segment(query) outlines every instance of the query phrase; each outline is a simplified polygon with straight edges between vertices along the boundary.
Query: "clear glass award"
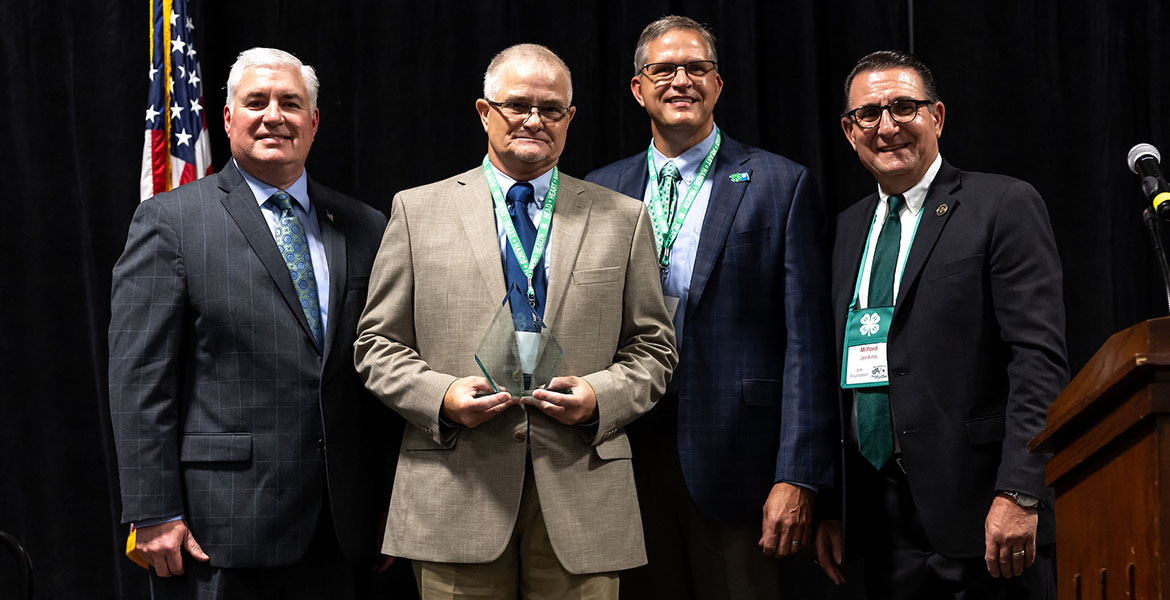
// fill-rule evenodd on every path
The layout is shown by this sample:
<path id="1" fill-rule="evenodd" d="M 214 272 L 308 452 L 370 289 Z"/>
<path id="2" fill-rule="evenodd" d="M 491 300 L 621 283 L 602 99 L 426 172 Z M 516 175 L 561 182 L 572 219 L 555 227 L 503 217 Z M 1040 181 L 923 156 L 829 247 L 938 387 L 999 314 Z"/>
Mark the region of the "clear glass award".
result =
<path id="1" fill-rule="evenodd" d="M 483 336 L 475 354 L 475 359 L 484 376 L 496 392 L 504 388 L 514 397 L 531 396 L 532 391 L 548 384 L 555 375 L 563 355 L 563 350 L 550 331 L 538 317 L 527 323 L 517 323 L 506 297 Z M 538 329 L 538 331 L 527 331 L 521 329 Z"/>

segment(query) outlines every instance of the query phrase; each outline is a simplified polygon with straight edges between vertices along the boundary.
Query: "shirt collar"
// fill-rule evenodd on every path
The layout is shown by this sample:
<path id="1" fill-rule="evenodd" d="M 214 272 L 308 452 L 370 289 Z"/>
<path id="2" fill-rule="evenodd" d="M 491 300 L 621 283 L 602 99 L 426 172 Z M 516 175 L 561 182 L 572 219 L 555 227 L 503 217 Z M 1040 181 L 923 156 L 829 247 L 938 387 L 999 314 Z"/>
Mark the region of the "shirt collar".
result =
<path id="1" fill-rule="evenodd" d="M 936 157 L 932 164 L 919 182 L 902 194 L 904 200 L 908 209 L 915 216 L 924 204 L 927 194 L 932 183 L 941 167 L 942 159 L 940 152 Z M 890 195 L 882 191 L 879 184 L 878 194 L 882 203 L 887 203 Z"/>
<path id="2" fill-rule="evenodd" d="M 252 176 L 233 160 L 233 162 L 250 188 L 258 204 L 262 206 L 272 195 L 281 190 Z M 302 207 L 306 214 L 310 214 L 312 207 L 307 188 L 307 170 L 302 170 L 301 174 L 295 182 L 284 190 Z"/>
<path id="3" fill-rule="evenodd" d="M 551 168 L 542 174 L 534 179 L 527 181 L 533 186 L 534 196 L 537 208 L 542 209 L 551 183 L 552 170 Z M 517 181 L 513 179 L 504 173 L 489 161 L 502 193 L 506 196 L 509 190 Z"/>
<path id="4" fill-rule="evenodd" d="M 679 171 L 682 181 L 689 185 L 697 175 L 703 161 L 713 145 L 718 128 L 716 124 L 705 138 L 678 156 L 672 159 L 667 157 L 659 151 L 652 141 L 651 146 L 654 158 L 654 165 L 660 171 L 667 161 L 673 161 Z"/>

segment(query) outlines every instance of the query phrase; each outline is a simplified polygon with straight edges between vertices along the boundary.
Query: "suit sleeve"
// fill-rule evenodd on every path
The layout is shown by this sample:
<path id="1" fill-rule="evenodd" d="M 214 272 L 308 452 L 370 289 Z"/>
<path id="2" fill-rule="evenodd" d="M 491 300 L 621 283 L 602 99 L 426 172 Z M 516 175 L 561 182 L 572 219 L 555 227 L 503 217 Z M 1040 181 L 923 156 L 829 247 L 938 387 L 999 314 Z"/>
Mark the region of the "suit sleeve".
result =
<path id="1" fill-rule="evenodd" d="M 834 337 L 830 315 L 824 241 L 825 223 L 815 184 L 807 171 L 801 171 L 790 205 L 785 229 L 784 260 L 784 304 L 786 345 L 783 384 L 782 419 L 774 480 L 811 485 L 819 490 L 834 485 L 834 442 L 837 430 L 832 341 Z"/>
<path id="2" fill-rule="evenodd" d="M 1044 481 L 1044 466 L 1048 455 L 1028 453 L 1026 443 L 1043 429 L 1047 409 L 1069 378 L 1064 340 L 1065 318 L 1063 305 L 1061 264 L 1045 206 L 1036 190 L 1025 182 L 1017 181 L 1007 189 L 996 217 L 991 243 L 990 277 L 995 316 L 1000 326 L 1002 339 L 1011 349 L 1007 372 L 1009 388 L 1006 406 L 1005 433 L 996 489 L 1017 491 L 1041 498 L 1048 497 Z"/>
<path id="3" fill-rule="evenodd" d="M 122 521 L 128 522 L 179 514 L 184 511 L 179 465 L 178 422 L 185 330 L 186 283 L 179 238 L 162 204 L 152 198 L 138 206 L 131 224 L 125 249 L 113 270 L 109 340 L 109 382 L 110 408 L 118 461 L 123 510 Z"/>
<path id="4" fill-rule="evenodd" d="M 604 370 L 583 377 L 595 391 L 598 407 L 598 430 L 591 443 L 596 445 L 650 409 L 663 394 L 670 376 L 678 361 L 673 326 L 663 300 L 655 254 L 655 243 L 649 215 L 644 205 L 639 205 L 638 221 L 631 244 L 624 284 L 621 333 L 613 364 Z"/>
<path id="5" fill-rule="evenodd" d="M 431 437 L 439 445 L 449 445 L 454 439 L 444 439 L 439 424 L 439 416 L 444 394 L 457 377 L 433 371 L 418 354 L 414 320 L 414 288 L 413 261 L 409 222 L 402 195 L 398 193 L 393 200 L 390 218 L 372 269 L 366 306 L 358 325 L 358 335 L 355 345 L 355 362 L 358 373 L 373 394 Z"/>

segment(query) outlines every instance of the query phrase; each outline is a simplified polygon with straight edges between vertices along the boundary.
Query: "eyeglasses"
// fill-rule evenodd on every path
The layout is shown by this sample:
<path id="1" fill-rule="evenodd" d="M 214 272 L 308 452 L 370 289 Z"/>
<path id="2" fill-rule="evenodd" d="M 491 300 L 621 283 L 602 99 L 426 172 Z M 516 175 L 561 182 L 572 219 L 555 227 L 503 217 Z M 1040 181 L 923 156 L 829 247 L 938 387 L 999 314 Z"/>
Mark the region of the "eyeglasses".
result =
<path id="1" fill-rule="evenodd" d="M 701 78 L 717 68 L 717 61 L 707 60 L 701 60 L 679 64 L 666 62 L 648 63 L 641 68 L 641 73 L 653 81 L 661 82 L 673 79 L 680 68 L 684 69 L 688 76 L 693 79 Z"/>
<path id="2" fill-rule="evenodd" d="M 535 111 L 543 121 L 556 122 L 562 120 L 569 112 L 569 107 L 554 105 L 532 105 L 527 103 L 507 101 L 503 102 L 497 102 L 485 99 L 490 105 L 500 110 L 506 118 L 521 118 L 526 119 Z"/>
<path id="3" fill-rule="evenodd" d="M 910 123 L 917 117 L 919 107 L 932 104 L 933 100 L 900 99 L 885 105 L 867 105 L 859 107 L 844 113 L 841 117 L 851 117 L 862 129 L 870 129 L 878 126 L 881 120 L 883 112 L 888 110 L 893 121 L 897 123 Z"/>

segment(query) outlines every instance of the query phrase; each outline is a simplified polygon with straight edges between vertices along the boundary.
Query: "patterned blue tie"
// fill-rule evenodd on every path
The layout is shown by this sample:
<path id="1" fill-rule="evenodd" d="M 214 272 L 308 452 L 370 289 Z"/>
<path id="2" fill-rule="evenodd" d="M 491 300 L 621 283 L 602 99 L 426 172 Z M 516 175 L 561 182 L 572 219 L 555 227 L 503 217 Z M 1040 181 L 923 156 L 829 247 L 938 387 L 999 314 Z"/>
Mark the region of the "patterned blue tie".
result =
<path id="1" fill-rule="evenodd" d="M 506 244 L 506 271 L 509 301 L 513 315 L 516 331 L 540 331 L 533 319 L 533 307 L 529 303 L 527 297 L 528 283 L 513 252 L 510 244 Z M 535 202 L 533 185 L 526 182 L 518 182 L 511 187 L 505 197 L 517 235 L 526 253 L 530 255 L 536 238 L 536 228 L 528 214 L 528 205 Z M 538 316 L 543 318 L 547 289 L 547 279 L 544 267 L 544 256 L 534 268 L 533 277 L 533 286 L 535 294 L 535 311 Z"/>
<path id="2" fill-rule="evenodd" d="M 279 224 L 276 228 L 276 241 L 279 249 L 286 262 L 303 311 L 308 321 L 316 344 L 319 350 L 323 348 L 324 335 L 321 318 L 318 294 L 307 235 L 301 222 L 293 208 L 293 197 L 285 191 L 279 191 L 270 197 L 267 202 L 273 205 L 281 211 Z"/>

